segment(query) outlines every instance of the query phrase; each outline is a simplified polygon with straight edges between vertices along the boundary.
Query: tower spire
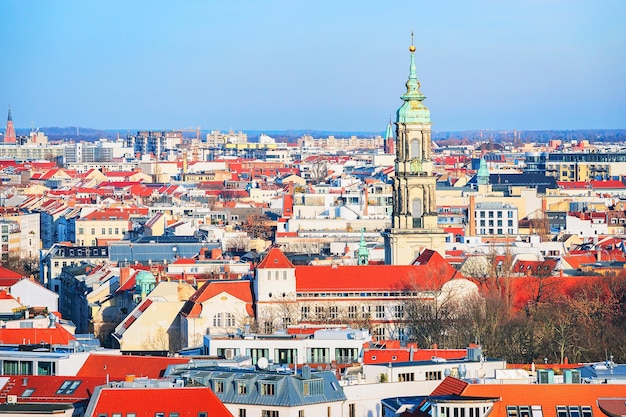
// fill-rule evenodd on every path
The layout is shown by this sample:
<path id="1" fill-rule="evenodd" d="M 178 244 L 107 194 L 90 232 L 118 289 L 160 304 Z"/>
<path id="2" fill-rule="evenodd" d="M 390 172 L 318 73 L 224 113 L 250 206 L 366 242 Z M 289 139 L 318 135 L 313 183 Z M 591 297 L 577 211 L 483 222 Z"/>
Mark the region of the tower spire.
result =
<path id="1" fill-rule="evenodd" d="M 6 126 L 5 135 L 3 139 L 4 144 L 5 143 L 16 143 L 16 135 L 12 119 L 11 107 L 9 105 L 7 122 Z"/>

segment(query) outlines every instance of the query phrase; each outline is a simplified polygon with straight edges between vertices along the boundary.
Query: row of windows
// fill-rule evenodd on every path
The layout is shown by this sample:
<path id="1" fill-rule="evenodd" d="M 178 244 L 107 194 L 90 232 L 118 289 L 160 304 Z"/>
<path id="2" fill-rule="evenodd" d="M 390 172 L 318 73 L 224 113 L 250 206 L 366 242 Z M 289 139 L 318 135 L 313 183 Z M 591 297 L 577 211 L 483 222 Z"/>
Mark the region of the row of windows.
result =
<path id="1" fill-rule="evenodd" d="M 557 417 L 593 417 L 592 406 L 556 406 L 556 411 Z M 533 405 L 531 406 L 507 406 L 507 417 L 543 417 L 543 411 L 541 406 L 537 405 Z"/>
<path id="2" fill-rule="evenodd" d="M 501 218 L 504 216 L 503 211 L 497 210 L 496 211 L 492 210 L 487 211 L 481 210 L 479 210 L 478 213 L 477 217 L 482 218 L 486 218 L 484 217 L 491 218 Z M 509 218 L 514 218 L 514 211 L 506 211 L 508 219 Z"/>
<path id="3" fill-rule="evenodd" d="M 501 227 L 504 225 L 503 220 L 496 220 L 498 221 L 490 220 L 487 221 L 483 220 L 479 220 L 481 221 L 476 220 L 476 225 L 478 226 L 485 227 L 487 226 L 492 227 L 496 226 Z M 508 220 L 507 222 L 507 226 L 512 227 L 514 226 L 513 220 Z"/>
<path id="4" fill-rule="evenodd" d="M 369 297 L 413 297 L 421 295 L 420 293 L 416 292 L 398 291 L 400 292 L 341 292 L 319 293 L 297 293 L 297 298 L 317 298 L 321 297 L 328 298 L 349 298 L 354 297 L 358 298 Z"/>
<path id="5" fill-rule="evenodd" d="M 214 327 L 226 327 L 226 328 L 235 326 L 235 316 L 232 314 L 227 312 L 223 312 L 217 314 L 213 316 L 212 322 Z"/>
<path id="6" fill-rule="evenodd" d="M 108 229 L 108 235 L 119 235 L 120 233 L 120 228 L 118 227 L 113 228 L 111 227 L 107 228 L 103 227 L 101 229 L 101 233 L 102 235 L 106 235 Z M 81 226 L 78 231 L 79 236 L 84 234 L 84 230 Z M 91 228 L 90 233 L 91 231 L 91 235 L 95 235 L 96 233 L 96 228 Z M 121 232 L 123 234 L 127 231 L 123 228 L 122 227 Z"/>
<path id="7" fill-rule="evenodd" d="M 498 228 L 496 229 L 492 228 L 488 228 L 488 229 L 484 228 L 480 228 L 479 230 L 479 234 L 482 235 L 489 234 L 487 235 L 492 235 L 496 234 L 499 235 L 503 235 L 503 231 L 506 229 Z M 507 230 L 507 234 L 511 235 L 515 233 L 513 228 L 509 228 L 505 230 Z"/>
<path id="8" fill-rule="evenodd" d="M 99 413 L 97 417 L 137 417 L 137 412 L 131 412 L 123 413 L 111 413 L 110 415 L 106 413 Z M 179 412 L 171 412 L 167 413 L 163 412 L 156 412 L 153 417 L 180 417 L 181 413 Z M 208 412 L 198 412 L 196 417 L 208 417 Z M 190 415 L 187 413 L 183 413 L 183 415 Z"/>
<path id="9" fill-rule="evenodd" d="M 335 305 L 331 306 L 315 306 L 313 310 L 315 315 L 311 314 L 311 306 L 301 306 L 301 320 L 307 320 L 315 318 L 322 319 L 338 319 L 340 311 L 338 306 Z M 386 311 L 389 310 L 389 313 L 393 319 L 403 319 L 405 315 L 404 309 L 404 305 L 391 305 L 393 306 L 376 305 L 374 308 L 374 319 L 384 319 L 388 317 Z M 371 314 L 371 306 L 361 306 L 361 310 L 359 314 L 359 308 L 355 305 L 350 305 L 347 310 L 347 319 L 355 319 L 367 317 Z"/>

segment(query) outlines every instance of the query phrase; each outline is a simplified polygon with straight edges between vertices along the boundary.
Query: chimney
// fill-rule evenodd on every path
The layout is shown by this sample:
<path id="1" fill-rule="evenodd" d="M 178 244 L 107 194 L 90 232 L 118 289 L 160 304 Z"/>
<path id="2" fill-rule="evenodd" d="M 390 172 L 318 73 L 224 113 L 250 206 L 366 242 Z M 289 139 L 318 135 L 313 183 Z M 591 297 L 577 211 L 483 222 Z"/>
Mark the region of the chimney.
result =
<path id="1" fill-rule="evenodd" d="M 121 267 L 120 268 L 120 287 L 124 285 L 130 278 L 130 266 L 126 265 Z"/>
<path id="2" fill-rule="evenodd" d="M 470 195 L 469 208 L 468 218 L 469 228 L 468 235 L 471 236 L 475 236 L 476 234 L 475 217 L 475 197 L 474 195 Z"/>

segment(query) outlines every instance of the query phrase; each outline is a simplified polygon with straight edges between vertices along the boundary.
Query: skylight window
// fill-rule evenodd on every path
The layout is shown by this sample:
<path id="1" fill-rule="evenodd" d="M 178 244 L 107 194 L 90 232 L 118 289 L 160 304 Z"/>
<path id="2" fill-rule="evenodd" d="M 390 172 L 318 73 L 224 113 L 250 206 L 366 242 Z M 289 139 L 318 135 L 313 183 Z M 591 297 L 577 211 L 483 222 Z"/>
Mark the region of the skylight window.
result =
<path id="1" fill-rule="evenodd" d="M 25 390 L 24 391 L 21 395 L 21 397 L 29 397 L 34 393 L 35 389 L 31 388 L 29 388 Z"/>
<path id="2" fill-rule="evenodd" d="M 77 388 L 81 383 L 81 381 L 79 380 L 67 380 L 62 383 L 62 384 L 58 390 L 57 390 L 56 394 L 62 394 L 66 395 L 73 394 Z"/>

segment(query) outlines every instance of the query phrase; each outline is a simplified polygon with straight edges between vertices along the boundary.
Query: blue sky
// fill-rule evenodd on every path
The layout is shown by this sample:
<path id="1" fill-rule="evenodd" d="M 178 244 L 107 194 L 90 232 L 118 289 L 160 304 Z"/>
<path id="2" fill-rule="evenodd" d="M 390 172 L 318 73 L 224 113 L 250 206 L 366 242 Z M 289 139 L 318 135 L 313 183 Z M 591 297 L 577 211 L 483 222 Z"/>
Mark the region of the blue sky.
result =
<path id="1" fill-rule="evenodd" d="M 626 128 L 626 0 L 396 1 L 338 0 L 296 1 L 193 1 L 123 0 L 91 1 L 5 0 L 0 3 L 0 44 L 3 56 L 0 68 L 0 116 L 11 106 L 16 127 L 77 126 L 105 129 L 179 129 L 186 128 L 252 130 L 310 129 L 344 131 L 381 131 L 400 105 L 409 68 L 410 32 L 415 32 L 417 70 L 435 130 L 495 129 L 508 130 Z"/>

